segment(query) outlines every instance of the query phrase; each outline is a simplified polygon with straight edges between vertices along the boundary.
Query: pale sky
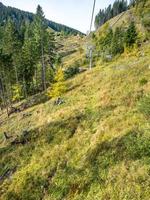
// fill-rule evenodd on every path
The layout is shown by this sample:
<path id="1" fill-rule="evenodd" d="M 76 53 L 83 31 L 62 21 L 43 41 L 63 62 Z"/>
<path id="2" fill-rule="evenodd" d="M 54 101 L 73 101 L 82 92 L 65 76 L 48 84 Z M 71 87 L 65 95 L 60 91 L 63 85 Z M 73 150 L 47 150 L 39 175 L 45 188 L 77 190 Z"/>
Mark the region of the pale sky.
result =
<path id="1" fill-rule="evenodd" d="M 4 5 L 9 6 L 15 7 L 23 10 L 35 13 L 37 5 L 40 4 L 42 7 L 44 12 L 47 19 L 66 25 L 79 30 L 85 33 L 89 30 L 92 11 L 93 3 L 94 0 L 0 0 Z M 108 6 L 109 4 L 114 2 L 116 0 L 97 0 L 96 5 L 95 14 L 97 14 L 100 9 L 100 8 L 104 8 Z"/>

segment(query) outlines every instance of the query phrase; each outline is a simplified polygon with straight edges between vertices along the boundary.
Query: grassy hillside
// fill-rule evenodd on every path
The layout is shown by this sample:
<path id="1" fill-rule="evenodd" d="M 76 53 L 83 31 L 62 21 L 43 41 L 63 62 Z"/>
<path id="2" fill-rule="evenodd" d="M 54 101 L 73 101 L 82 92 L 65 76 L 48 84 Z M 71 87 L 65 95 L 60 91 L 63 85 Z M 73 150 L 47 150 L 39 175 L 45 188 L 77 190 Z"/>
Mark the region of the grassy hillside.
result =
<path id="1" fill-rule="evenodd" d="M 62 57 L 62 63 L 65 69 L 66 68 L 71 66 L 76 62 L 81 62 L 82 59 L 84 59 L 84 46 L 86 37 L 84 36 L 78 36 L 80 35 L 74 36 L 65 36 L 59 35 L 61 36 L 57 36 L 58 50 L 59 55 Z"/>
<path id="2" fill-rule="evenodd" d="M 79 35 L 75 36 L 66 36 L 59 34 L 61 35 L 57 35 L 56 39 L 57 43 L 57 49 L 58 53 L 61 58 L 61 64 L 64 70 L 65 71 L 69 69 L 84 69 L 88 67 L 89 63 L 89 61 L 86 56 L 86 50 L 87 38 L 88 37 Z"/>
<path id="3" fill-rule="evenodd" d="M 21 113 L 14 114 L 7 118 L 6 113 L 0 114 L 0 200 L 98 200 L 150 200 L 150 44 L 148 40 L 138 48 L 135 48 L 116 57 L 110 62 L 103 62 L 97 59 L 95 68 L 80 74 L 66 81 L 67 86 L 67 90 L 63 97 L 64 103 L 59 106 L 54 105 L 55 99 L 48 99 L 45 94 L 41 94 L 31 97 L 28 101 L 33 105 Z M 83 60 L 85 55 L 83 51 L 85 38 L 70 37 L 66 39 L 59 50 L 63 53 L 68 52 L 63 59 L 63 63 L 65 67 L 72 65 L 77 61 Z M 7 132 L 10 138 L 6 141 L 2 132 Z M 76 52 L 69 53 L 72 47 Z M 24 135 L 24 131 L 29 132 Z"/>
<path id="4" fill-rule="evenodd" d="M 122 55 L 120 59 L 108 64 L 101 66 L 98 65 L 94 70 L 82 74 L 67 82 L 68 86 L 68 92 L 64 95 L 65 103 L 60 106 L 54 106 L 53 100 L 48 101 L 37 105 L 25 111 L 27 117 L 23 117 L 23 113 L 15 114 L 7 120 L 4 114 L 1 117 L 1 161 L 0 176 L 4 175 L 1 181 L 1 199 L 24 199 L 43 199 L 47 200 L 62 199 L 84 199 L 88 200 L 99 199 L 109 199 L 113 200 L 132 199 L 148 200 L 150 196 L 150 138 L 149 131 L 150 127 L 149 118 L 150 111 L 149 106 L 150 99 L 148 95 L 150 91 L 150 71 L 149 67 L 150 59 L 150 45 L 146 44 L 139 52 L 129 56 L 126 60 L 126 55 Z M 11 145 L 10 142 L 17 134 L 21 140 L 23 130 L 29 130 L 28 141 L 25 145 Z M 5 130 L 13 136 L 9 142 L 4 141 L 2 134 Z"/>
<path id="5" fill-rule="evenodd" d="M 122 27 L 127 28 L 130 22 L 133 21 L 135 22 L 137 30 L 138 30 L 139 37 L 143 37 L 144 38 L 150 36 L 149 32 L 150 22 L 150 1 L 148 0 L 146 0 L 146 3 L 144 7 L 141 5 L 143 5 L 142 2 L 144 1 L 141 1 L 141 4 L 140 4 L 137 6 L 126 11 L 111 19 L 107 22 L 112 29 L 114 30 L 118 27 Z M 105 25 L 102 27 L 101 27 L 97 30 L 97 34 L 99 34 Z"/>

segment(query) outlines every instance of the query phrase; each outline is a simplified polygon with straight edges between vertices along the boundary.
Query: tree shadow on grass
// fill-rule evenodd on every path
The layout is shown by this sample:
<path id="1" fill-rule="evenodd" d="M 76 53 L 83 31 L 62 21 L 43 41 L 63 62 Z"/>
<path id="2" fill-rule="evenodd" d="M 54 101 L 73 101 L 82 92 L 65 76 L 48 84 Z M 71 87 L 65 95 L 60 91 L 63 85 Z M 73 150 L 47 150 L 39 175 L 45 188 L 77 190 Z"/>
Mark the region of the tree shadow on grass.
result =
<path id="1" fill-rule="evenodd" d="M 47 102 L 48 100 L 49 102 L 49 98 L 46 94 L 42 93 L 38 93 L 40 94 L 37 94 L 33 96 L 32 96 L 20 103 L 19 108 L 21 108 L 21 110 L 25 110 L 34 106 L 42 104 Z"/>
<path id="2" fill-rule="evenodd" d="M 102 174 L 104 171 L 107 175 L 108 170 L 119 163 L 123 161 L 131 161 L 141 160 L 145 158 L 150 158 L 150 136 L 149 138 L 145 136 L 142 132 L 134 130 L 132 130 L 122 137 L 119 137 L 107 142 L 107 141 L 97 145 L 87 153 L 85 161 L 87 167 L 90 167 L 90 169 L 92 173 L 93 180 L 98 180 L 101 182 L 105 181 L 100 176 L 101 173 L 99 173 L 101 170 Z"/>
<path id="3" fill-rule="evenodd" d="M 63 142 L 68 140 L 74 137 L 78 128 L 82 123 L 83 121 L 90 122 L 86 126 L 86 128 L 91 127 L 92 127 L 92 121 L 97 121 L 97 122 L 105 115 L 106 111 L 103 109 L 99 109 L 96 111 L 92 109 L 88 110 L 87 109 L 83 112 L 75 111 L 71 116 L 60 120 L 54 121 L 41 127 L 37 127 L 36 129 L 31 129 L 27 135 L 26 136 L 21 133 L 19 134 L 17 138 L 13 138 L 9 141 L 7 142 L 7 146 L 0 148 L 0 157 L 2 158 L 0 162 L 1 168 L 2 169 L 8 168 L 11 169 L 20 165 L 21 161 L 25 159 L 24 165 L 29 163 L 32 156 L 35 152 L 35 149 L 38 143 L 39 144 L 41 140 L 45 145 L 51 145 L 51 147 L 56 146 L 54 145 L 59 145 Z M 5 170 L 1 170 L 3 171 L 0 171 L 0 176 L 3 176 Z M 109 108 L 107 112 L 112 110 L 115 108 Z M 42 146 L 40 143 L 41 147 L 39 148 L 42 148 Z M 92 151 L 96 151 L 96 148 L 95 150 Z"/>
<path id="4" fill-rule="evenodd" d="M 94 183 L 99 184 L 102 186 L 104 186 L 107 180 L 107 176 L 109 171 L 113 166 L 117 165 L 123 161 L 132 161 L 141 160 L 146 158 L 150 158 L 150 139 L 146 137 L 143 133 L 137 130 L 131 130 L 125 135 L 121 137 L 116 138 L 110 141 L 108 141 L 98 144 L 92 149 L 87 152 L 84 162 L 83 166 L 80 168 L 76 168 L 67 166 L 66 169 L 65 174 L 66 172 L 66 177 L 72 177 L 72 181 L 70 181 L 69 186 L 68 193 L 80 194 L 81 193 L 86 195 L 90 189 L 91 185 Z"/>
<path id="5" fill-rule="evenodd" d="M 80 166 L 80 169 L 71 166 L 67 164 L 68 160 L 64 162 L 63 157 L 58 163 L 60 162 L 66 163 L 55 167 L 56 169 L 63 168 L 58 172 L 63 171 L 61 173 L 62 179 L 66 178 L 66 186 L 59 186 L 55 188 L 56 192 L 61 189 L 60 195 L 66 196 L 70 193 L 77 193 L 87 192 L 91 185 L 95 182 L 99 183 L 104 184 L 106 180 L 102 175 L 102 173 L 107 173 L 110 168 L 114 166 L 123 161 L 131 160 L 135 161 L 146 157 L 150 158 L 150 141 L 149 136 L 142 132 L 138 130 L 131 130 L 125 135 L 121 137 L 116 138 L 110 141 L 106 141 L 102 143 L 98 143 L 91 149 L 87 152 L 85 158 L 83 166 Z M 30 134 L 28 136 L 27 143 L 23 144 L 13 145 L 9 145 L 6 147 L 0 149 L 0 157 L 2 157 L 0 164 L 2 167 L 1 175 L 3 175 L 8 169 L 12 171 L 15 167 L 16 171 L 23 160 L 25 166 L 30 162 L 31 158 L 35 151 L 35 148 L 40 141 L 44 141 L 44 145 L 46 144 L 52 146 L 59 145 L 63 142 L 69 140 L 75 136 L 78 127 L 82 122 L 82 120 L 88 120 L 87 116 L 93 116 L 93 112 L 88 110 L 88 112 L 82 113 L 74 113 L 71 117 L 67 117 L 64 119 L 52 122 L 42 127 L 39 127 L 33 130 L 30 130 Z M 52 183 L 48 183 L 49 176 L 47 176 L 38 183 L 39 179 L 32 183 L 33 189 L 31 192 L 36 194 L 36 189 L 43 186 L 43 182 L 47 184 L 46 189 L 50 187 Z M 57 175 L 57 170 L 54 170 L 53 176 Z M 64 195 L 63 187 L 66 187 L 66 191 Z M 24 190 L 25 194 L 29 188 L 25 188 Z M 97 114 L 93 119 L 94 121 L 97 117 Z M 90 172 L 90 176 L 87 175 L 87 170 L 89 174 Z M 7 176 L 3 178 L 7 180 Z M 89 117 L 89 122 L 91 119 Z M 27 186 L 29 182 L 27 181 Z M 88 113 L 92 113 L 91 115 Z M 20 138 L 22 137 L 20 134 Z"/>
<path id="6" fill-rule="evenodd" d="M 83 117 L 82 113 L 78 113 L 80 114 L 76 114 L 69 118 L 52 122 L 42 127 L 39 127 L 33 130 L 30 130 L 28 134 L 24 136 L 21 132 L 19 136 L 15 137 L 17 138 L 12 138 L 8 143 L 8 145 L 2 148 L 0 148 L 0 157 L 2 158 L 0 161 L 0 177 L 3 177 L 3 181 L 4 180 L 8 177 L 6 176 L 5 176 L 7 169 L 12 170 L 18 166 L 19 166 L 22 160 L 26 160 L 27 161 L 23 163 L 25 164 L 29 163 L 31 158 L 35 151 L 37 144 L 41 142 L 39 141 L 44 141 L 44 144 L 52 145 L 53 146 L 58 145 L 67 140 L 71 139 L 74 135 Z M 42 144 L 41 147 L 42 149 Z"/>

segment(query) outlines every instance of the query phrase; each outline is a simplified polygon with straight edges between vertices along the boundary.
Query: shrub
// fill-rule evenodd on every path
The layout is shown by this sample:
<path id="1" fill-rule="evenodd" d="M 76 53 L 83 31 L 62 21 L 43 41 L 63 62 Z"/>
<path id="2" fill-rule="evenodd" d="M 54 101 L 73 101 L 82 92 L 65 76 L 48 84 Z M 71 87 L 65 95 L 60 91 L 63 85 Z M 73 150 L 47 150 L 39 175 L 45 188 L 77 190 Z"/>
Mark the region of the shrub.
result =
<path id="1" fill-rule="evenodd" d="M 47 95 L 50 97 L 59 97 L 63 94 L 64 94 L 66 90 L 66 86 L 64 80 L 65 80 L 64 75 L 64 73 L 62 69 L 60 68 L 59 68 L 56 73 L 54 81 L 56 82 L 52 85 L 52 88 L 48 90 Z"/>
<path id="2" fill-rule="evenodd" d="M 22 86 L 18 84 L 17 84 L 13 86 L 12 85 L 13 94 L 12 99 L 13 101 L 17 101 L 21 99 L 23 97 L 22 94 Z"/>
<path id="3" fill-rule="evenodd" d="M 83 54 L 84 52 L 84 50 L 81 46 L 79 49 L 80 54 Z"/>
<path id="4" fill-rule="evenodd" d="M 144 14 L 143 20 L 142 18 L 142 22 L 144 26 L 144 27 L 149 28 L 150 28 L 150 8 L 146 14 Z"/>
<path id="5" fill-rule="evenodd" d="M 148 83 L 148 80 L 146 78 L 142 78 L 139 82 L 141 86 L 142 86 Z"/>
<path id="6" fill-rule="evenodd" d="M 89 61 L 85 56 L 82 60 L 81 65 L 84 66 L 90 63 L 89 62 Z"/>
<path id="7" fill-rule="evenodd" d="M 67 79 L 71 78 L 75 75 L 79 73 L 79 66 L 77 65 L 70 67 L 66 70 L 64 75 L 65 77 L 65 79 Z"/>
<path id="8" fill-rule="evenodd" d="M 145 116 L 150 117 L 150 95 L 146 95 L 148 96 L 144 96 L 143 99 L 142 97 L 138 104 L 138 110 L 145 115 Z"/>

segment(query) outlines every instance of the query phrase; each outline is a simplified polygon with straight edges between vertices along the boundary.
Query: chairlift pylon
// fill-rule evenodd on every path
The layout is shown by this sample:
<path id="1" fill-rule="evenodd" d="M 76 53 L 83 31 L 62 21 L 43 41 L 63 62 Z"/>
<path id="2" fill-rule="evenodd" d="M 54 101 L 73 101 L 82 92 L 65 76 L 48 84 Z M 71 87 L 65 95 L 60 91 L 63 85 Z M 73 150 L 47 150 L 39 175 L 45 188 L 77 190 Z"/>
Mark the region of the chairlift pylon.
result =
<path id="1" fill-rule="evenodd" d="M 87 50 L 89 53 L 88 52 L 90 60 L 89 68 L 92 69 L 92 57 L 94 46 L 92 44 L 88 44 L 87 46 Z M 92 14 L 90 26 L 89 34 L 87 35 L 90 35 L 91 34 L 93 22 L 95 9 L 96 1 L 97 0 L 94 0 L 93 5 Z"/>

